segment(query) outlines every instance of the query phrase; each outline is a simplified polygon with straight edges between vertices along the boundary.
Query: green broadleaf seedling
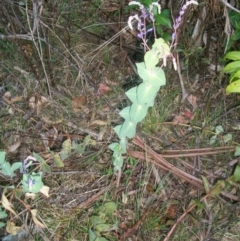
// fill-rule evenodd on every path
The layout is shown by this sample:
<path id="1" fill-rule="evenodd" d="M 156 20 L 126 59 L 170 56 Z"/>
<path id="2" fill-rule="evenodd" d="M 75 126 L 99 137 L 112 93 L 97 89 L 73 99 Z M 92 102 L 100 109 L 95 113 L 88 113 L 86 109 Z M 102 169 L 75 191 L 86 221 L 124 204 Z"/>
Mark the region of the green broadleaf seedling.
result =
<path id="1" fill-rule="evenodd" d="M 43 158 L 38 154 L 34 152 L 33 151 L 33 156 L 37 162 L 38 161 L 40 164 L 41 170 L 44 172 L 51 172 L 51 168 Z M 29 161 L 26 165 L 25 167 L 26 169 L 30 166 L 32 165 L 32 161 Z"/>
<path id="2" fill-rule="evenodd" d="M 0 165 L 1 165 L 5 162 L 6 152 L 1 151 L 0 154 Z"/>
<path id="3" fill-rule="evenodd" d="M 211 145 L 215 143 L 217 140 L 218 136 L 224 132 L 224 128 L 220 125 L 219 125 L 215 127 L 215 133 L 217 133 L 210 138 L 210 143 Z M 226 143 L 232 140 L 232 134 L 230 133 L 226 133 L 228 134 L 222 135 L 222 139 L 224 143 Z"/>
<path id="4" fill-rule="evenodd" d="M 55 166 L 58 167 L 64 167 L 64 163 L 61 158 L 59 154 L 57 153 L 53 153 L 53 157 Z"/>
<path id="5" fill-rule="evenodd" d="M 0 219 L 4 219 L 8 216 L 6 212 L 1 209 L 1 206 L 0 209 Z M 5 223 L 1 221 L 0 222 L 0 228 L 3 228 L 5 225 Z"/>
<path id="6" fill-rule="evenodd" d="M 6 176 L 10 176 L 8 177 L 13 178 L 14 174 L 14 172 L 22 166 L 22 163 L 20 162 L 16 162 L 11 165 L 9 162 L 4 162 L 1 166 L 2 170 L 2 174 Z"/>
<path id="7" fill-rule="evenodd" d="M 110 221 L 111 219 L 111 215 L 115 212 L 117 208 L 117 204 L 113 202 L 108 202 L 101 206 L 100 206 L 99 210 L 98 215 L 91 216 L 90 219 L 91 224 L 91 228 L 89 228 L 89 240 L 95 240 L 93 241 L 100 240 L 104 240 L 109 241 L 100 235 L 102 234 L 100 233 L 106 232 L 112 229 L 113 227 L 113 223 L 112 225 Z M 116 144 L 111 144 L 111 148 L 113 148 L 117 146 Z"/>
<path id="8" fill-rule="evenodd" d="M 236 157 L 240 156 L 240 146 L 236 146 L 235 149 L 234 156 Z"/>
<path id="9" fill-rule="evenodd" d="M 30 174 L 23 174 L 23 178 L 21 182 L 22 184 L 22 188 L 24 192 L 34 193 L 38 193 L 40 190 L 44 185 L 42 181 L 42 174 L 40 173 L 34 173 L 34 172 Z"/>

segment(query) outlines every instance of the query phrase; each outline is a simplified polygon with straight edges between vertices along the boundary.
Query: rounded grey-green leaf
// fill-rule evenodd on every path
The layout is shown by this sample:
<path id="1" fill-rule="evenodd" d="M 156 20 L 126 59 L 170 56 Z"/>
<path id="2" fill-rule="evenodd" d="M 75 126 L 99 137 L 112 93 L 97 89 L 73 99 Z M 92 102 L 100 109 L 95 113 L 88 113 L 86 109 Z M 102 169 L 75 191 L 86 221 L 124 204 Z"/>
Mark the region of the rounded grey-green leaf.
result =
<path id="1" fill-rule="evenodd" d="M 143 83 L 138 86 L 137 92 L 139 99 L 139 104 L 145 104 L 149 102 L 150 99 L 151 101 L 153 97 L 156 96 L 157 93 L 160 87 L 156 88 L 158 87 L 151 85 L 153 84 L 147 83 Z"/>
<path id="2" fill-rule="evenodd" d="M 119 137 L 121 138 L 124 137 L 133 138 L 135 136 L 136 132 L 136 125 L 133 121 L 125 120 L 125 121 L 122 126 L 121 128 Z"/>
<path id="3" fill-rule="evenodd" d="M 137 124 L 137 123 L 142 121 L 145 117 L 147 113 L 148 108 L 149 107 L 143 104 L 134 103 L 130 108 L 130 117 L 131 121 L 132 121 Z"/>

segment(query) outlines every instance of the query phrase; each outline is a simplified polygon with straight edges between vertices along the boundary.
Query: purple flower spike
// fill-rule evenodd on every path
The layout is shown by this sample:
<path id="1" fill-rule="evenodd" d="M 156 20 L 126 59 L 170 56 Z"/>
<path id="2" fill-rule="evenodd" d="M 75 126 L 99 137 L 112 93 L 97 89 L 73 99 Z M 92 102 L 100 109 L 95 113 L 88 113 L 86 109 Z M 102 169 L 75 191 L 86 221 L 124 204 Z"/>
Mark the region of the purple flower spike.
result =
<path id="1" fill-rule="evenodd" d="M 190 4 L 193 4 L 198 5 L 198 2 L 193 0 L 189 0 L 191 1 L 188 1 L 184 4 L 179 13 L 179 15 L 176 19 L 174 24 L 173 25 L 174 30 L 175 34 L 172 35 L 172 38 L 173 40 L 176 39 L 176 32 L 179 27 L 180 27 L 181 23 L 182 17 L 184 14 L 187 8 Z"/>
<path id="2" fill-rule="evenodd" d="M 176 21 L 176 25 L 180 25 L 180 24 L 182 17 L 180 16 L 178 17 L 177 17 Z"/>
<path id="3" fill-rule="evenodd" d="M 142 16 L 143 18 L 147 18 L 148 16 L 148 14 L 145 8 L 142 8 L 141 10 Z"/>
<path id="4" fill-rule="evenodd" d="M 154 28 L 149 28 L 146 33 L 148 33 L 154 30 L 152 29 Z"/>
<path id="5" fill-rule="evenodd" d="M 26 173 L 27 169 L 27 164 L 28 160 L 32 160 L 35 161 L 37 160 L 33 157 L 31 156 L 29 156 L 23 160 L 22 167 L 22 173 Z"/>
<path id="6" fill-rule="evenodd" d="M 29 190 L 31 192 L 33 185 L 37 182 L 30 177 L 28 177 L 28 180 L 26 182 L 27 186 L 28 184 Z"/>
<path id="7" fill-rule="evenodd" d="M 182 9 L 179 13 L 180 17 L 181 16 L 183 15 L 185 11 L 183 10 Z"/>
<path id="8" fill-rule="evenodd" d="M 139 15 L 135 14 L 134 16 L 130 16 L 128 19 L 128 25 L 131 30 L 133 30 L 133 26 L 132 23 L 136 23 L 137 21 L 137 29 L 138 31 L 137 36 L 142 39 L 143 43 L 145 47 L 148 47 L 147 44 L 146 34 L 151 31 L 154 31 L 154 35 L 155 33 L 154 24 L 155 20 L 154 16 L 153 9 L 155 6 L 157 8 L 159 15 L 161 12 L 161 7 L 159 3 L 158 2 L 154 2 L 150 4 L 148 8 L 136 1 L 132 1 L 128 4 L 131 5 L 138 5 L 140 9 L 141 13 L 141 15 Z M 146 28 L 146 24 L 150 18 L 153 24 L 153 28 L 147 30 Z"/>
<path id="9" fill-rule="evenodd" d="M 146 34 L 154 30 L 152 29 L 154 28 L 150 28 L 150 30 L 149 28 L 146 32 L 145 29 L 143 29 L 140 31 L 141 32 L 137 34 L 138 38 L 143 39 L 144 37 L 145 35 L 146 37 Z"/>

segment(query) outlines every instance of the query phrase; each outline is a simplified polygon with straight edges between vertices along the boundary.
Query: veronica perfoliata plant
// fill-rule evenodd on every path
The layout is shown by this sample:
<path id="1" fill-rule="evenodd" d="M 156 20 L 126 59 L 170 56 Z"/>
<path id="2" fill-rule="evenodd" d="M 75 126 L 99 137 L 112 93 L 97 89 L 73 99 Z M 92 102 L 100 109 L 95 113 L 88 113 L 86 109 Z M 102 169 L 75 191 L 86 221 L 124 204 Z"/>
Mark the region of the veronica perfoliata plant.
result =
<path id="1" fill-rule="evenodd" d="M 158 67 L 159 60 L 162 59 L 165 67 L 167 57 L 170 53 L 170 46 L 161 38 L 157 39 L 154 23 L 155 21 L 155 14 L 161 14 L 161 6 L 156 2 L 152 3 L 147 7 L 136 1 L 133 1 L 128 4 L 138 6 L 140 9 L 140 13 L 129 17 L 128 24 L 129 28 L 133 29 L 135 25 L 138 32 L 137 36 L 141 39 L 145 49 L 144 62 L 137 63 L 137 71 L 142 82 L 139 86 L 132 88 L 126 92 L 126 94 L 133 104 L 130 105 L 121 110 L 120 116 L 124 118 L 123 124 L 115 127 L 114 130 L 120 139 L 118 143 L 113 143 L 108 146 L 113 152 L 113 162 L 115 170 L 120 170 L 123 164 L 123 156 L 126 152 L 128 139 L 135 137 L 137 124 L 143 120 L 147 114 L 148 108 L 154 106 L 154 101 L 161 86 L 166 85 L 166 80 L 164 72 L 161 67 Z M 155 41 L 151 48 L 148 45 L 147 33 L 153 31 L 155 37 Z M 147 28 L 148 22 L 152 22 L 152 27 Z"/>
<path id="2" fill-rule="evenodd" d="M 33 165 L 33 161 L 38 161 L 37 159 L 31 156 L 29 156 L 22 161 L 24 162 L 16 162 L 12 164 L 5 160 L 6 154 L 6 152 L 2 151 L 0 153 L 0 173 L 3 175 L 12 179 L 14 176 L 16 171 L 19 170 L 22 175 L 23 175 L 21 183 L 23 192 L 25 192 L 38 193 L 44 185 L 42 181 L 42 172 L 34 173 L 36 172 L 29 172 L 29 168 Z"/>
<path id="3" fill-rule="evenodd" d="M 25 192 L 36 193 L 40 192 L 41 189 L 44 185 L 42 181 L 42 172 L 38 172 L 38 173 L 33 172 L 29 173 L 29 166 L 30 168 L 33 164 L 33 161 L 37 161 L 41 164 L 45 161 L 39 157 L 41 156 L 35 153 L 34 154 L 35 157 L 29 156 L 23 160 L 21 171 L 23 173 L 23 177 L 21 182 L 22 186 L 22 190 Z M 38 158 L 35 158 L 36 157 Z"/>
<path id="4" fill-rule="evenodd" d="M 24 192 L 37 193 L 39 192 L 44 185 L 42 181 L 42 173 L 34 173 L 34 172 L 30 174 L 23 174 L 23 178 L 21 182 L 22 184 L 22 189 Z"/>
<path id="5" fill-rule="evenodd" d="M 147 114 L 148 108 L 153 106 L 155 99 L 160 88 L 166 84 L 165 74 L 162 67 L 166 65 L 166 61 L 168 57 L 172 58 L 175 71 L 177 67 L 175 59 L 171 54 L 170 49 L 175 44 L 177 31 L 181 23 L 183 15 L 190 4 L 199 4 L 195 1 L 191 0 L 186 2 L 186 3 L 182 8 L 177 19 L 175 20 L 173 30 L 171 47 L 164 39 L 156 37 L 155 20 L 161 13 L 161 7 L 159 3 L 150 1 L 148 6 L 144 5 L 137 1 L 131 1 L 128 5 L 135 5 L 140 9 L 139 13 L 129 17 L 128 21 L 128 25 L 130 29 L 136 28 L 138 38 L 141 39 L 145 51 L 144 62 L 138 63 L 136 65 L 138 74 L 142 81 L 140 85 L 132 88 L 125 93 L 132 103 L 131 105 L 126 107 L 120 111 L 120 115 L 124 120 L 123 124 L 116 126 L 114 129 L 119 138 L 119 142 L 110 144 L 109 147 L 113 152 L 113 162 L 115 170 L 120 170 L 123 164 L 123 155 L 126 153 L 128 140 L 134 137 L 136 133 L 136 125 L 143 120 Z M 149 32 L 153 32 L 155 40 L 151 48 L 148 44 L 148 40 L 147 35 Z M 159 64 L 160 60 L 162 64 Z M 151 26 L 149 26 L 151 22 Z"/>

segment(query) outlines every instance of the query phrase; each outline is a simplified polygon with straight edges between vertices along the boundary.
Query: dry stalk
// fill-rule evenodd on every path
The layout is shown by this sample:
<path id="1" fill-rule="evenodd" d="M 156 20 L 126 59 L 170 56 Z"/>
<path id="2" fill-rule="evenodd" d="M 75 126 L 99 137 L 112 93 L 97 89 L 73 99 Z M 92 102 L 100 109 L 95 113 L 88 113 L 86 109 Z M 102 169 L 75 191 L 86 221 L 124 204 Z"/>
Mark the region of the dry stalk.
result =
<path id="1" fill-rule="evenodd" d="M 155 152 L 142 141 L 139 136 L 134 136 L 133 143 L 145 150 L 150 157 L 147 156 L 147 160 L 151 163 L 157 166 L 163 170 L 168 171 L 183 179 L 198 188 L 204 190 L 203 184 L 202 180 L 199 179 L 179 169 L 168 162 L 164 159 L 163 155 L 159 154 Z M 184 150 L 185 153 L 184 156 L 187 154 L 191 154 L 192 156 L 197 155 L 215 154 L 223 151 L 232 151 L 234 147 L 223 147 L 219 148 L 206 148 L 190 150 Z M 168 241 L 170 237 L 174 232 L 179 223 L 185 218 L 187 214 L 193 210 L 197 205 L 197 203 L 194 203 L 186 209 L 186 211 L 180 216 L 176 222 L 172 227 L 168 234 L 163 241 Z M 219 189 L 224 189 L 221 185 L 223 184 L 219 183 L 212 188 L 207 194 L 200 199 L 201 203 L 205 200 L 210 196 L 214 195 Z M 135 158 L 138 158 L 144 160 L 146 159 L 146 155 L 142 152 L 130 150 L 128 150 L 127 153 Z M 221 194 L 236 201 L 240 201 L 238 197 L 234 195 L 230 195 L 224 191 L 220 191 Z M 172 152 L 171 157 L 177 157 L 182 156 L 182 151 L 177 150 Z M 232 176 L 227 179 L 227 181 L 230 180 L 234 177 Z"/>
<path id="2" fill-rule="evenodd" d="M 127 153 L 133 157 L 135 158 L 139 158 L 141 160 L 146 160 L 146 156 L 148 161 L 153 164 L 165 171 L 171 172 L 173 174 L 181 178 L 189 183 L 194 186 L 202 190 L 204 190 L 203 181 L 194 176 L 186 172 L 185 172 L 178 168 L 173 165 L 166 160 L 165 160 L 163 156 L 159 154 L 154 151 L 141 140 L 140 137 L 136 136 L 133 140 L 133 143 L 140 147 L 140 148 L 144 149 L 149 156 L 148 155 L 147 157 L 145 153 L 139 151 L 135 151 L 128 149 Z M 230 198 L 236 201 L 239 201 L 239 197 L 236 196 L 229 193 L 223 192 L 221 192 L 222 195 L 226 197 Z M 203 149 L 208 151 L 208 148 Z M 175 155 L 176 159 L 177 158 L 179 157 Z"/>

